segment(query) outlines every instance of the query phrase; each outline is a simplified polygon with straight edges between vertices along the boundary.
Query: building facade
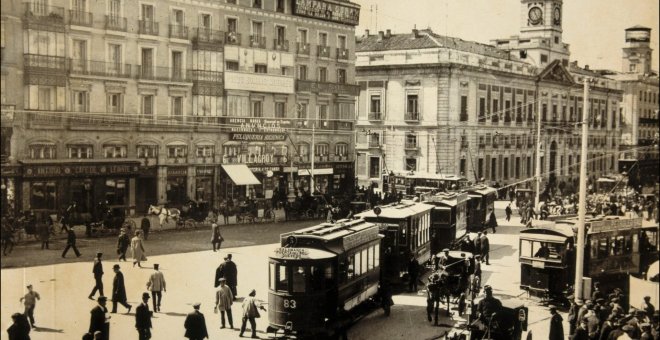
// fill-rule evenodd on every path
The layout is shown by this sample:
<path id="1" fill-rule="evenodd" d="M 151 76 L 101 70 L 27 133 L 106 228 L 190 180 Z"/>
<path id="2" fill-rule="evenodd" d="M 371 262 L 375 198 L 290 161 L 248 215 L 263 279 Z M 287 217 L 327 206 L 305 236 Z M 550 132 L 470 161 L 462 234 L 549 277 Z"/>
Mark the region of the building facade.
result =
<path id="1" fill-rule="evenodd" d="M 637 181 L 637 185 L 657 183 L 658 163 L 659 158 L 658 149 L 658 142 L 660 125 L 659 120 L 659 93 L 660 79 L 656 70 L 652 70 L 651 28 L 635 26 L 625 30 L 625 44 L 622 53 L 622 68 L 620 72 L 603 71 L 607 76 L 620 82 L 623 92 L 623 99 L 621 109 L 621 118 L 620 171 L 629 173 L 633 181 Z"/>
<path id="2" fill-rule="evenodd" d="M 361 85 L 356 130 L 357 174 L 360 184 L 379 183 L 383 172 L 417 171 L 465 176 L 474 181 L 485 180 L 490 183 L 508 184 L 521 183 L 535 175 L 538 118 L 541 120 L 541 172 L 545 181 L 554 176 L 570 185 L 577 177 L 581 158 L 578 122 L 582 121 L 583 95 L 582 83 L 585 78 L 596 79 L 590 93 L 589 173 L 595 176 L 616 171 L 618 138 L 619 108 L 622 96 L 617 82 L 568 61 L 568 45 L 561 41 L 561 1 L 537 1 L 533 3 L 523 0 L 520 5 L 524 14 L 521 30 L 525 39 L 487 45 L 439 35 L 429 30 L 417 30 L 404 34 L 394 34 L 388 31 L 373 35 L 368 33 L 359 39 L 357 47 L 357 81 Z M 559 20 L 545 21 L 546 13 L 554 14 L 559 7 Z M 528 57 L 537 54 L 542 63 L 533 61 Z M 556 47 L 545 47 L 556 38 Z"/>
<path id="3" fill-rule="evenodd" d="M 35 0 L 28 2 L 3 0 L 2 27 L 2 76 L 3 132 L 6 127 L 12 138 L 3 141 L 3 178 L 16 210 L 58 211 L 75 199 L 82 212 L 90 212 L 101 199 L 128 213 L 145 213 L 149 203 L 179 206 L 190 199 L 216 206 L 226 198 L 240 199 L 250 195 L 269 198 L 276 193 L 309 191 L 309 170 L 314 156 L 317 190 L 323 193 L 345 192 L 354 186 L 352 134 L 356 94 L 354 58 L 355 49 L 354 28 L 359 19 L 359 6 L 348 1 L 298 0 L 233 0 L 186 2 L 180 1 L 74 0 Z M 242 164 L 255 175 L 261 184 L 246 188 L 222 169 L 229 164 Z"/>

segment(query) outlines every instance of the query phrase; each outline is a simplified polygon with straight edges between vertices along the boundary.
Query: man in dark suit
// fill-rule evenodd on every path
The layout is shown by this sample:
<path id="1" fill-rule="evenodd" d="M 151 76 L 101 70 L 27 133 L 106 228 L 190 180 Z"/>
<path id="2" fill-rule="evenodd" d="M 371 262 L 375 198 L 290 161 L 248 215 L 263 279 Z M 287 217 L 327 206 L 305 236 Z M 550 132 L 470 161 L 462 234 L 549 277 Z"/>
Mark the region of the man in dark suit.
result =
<path id="1" fill-rule="evenodd" d="M 481 248 L 482 262 L 485 261 L 487 266 L 488 264 L 489 266 L 489 240 L 487 237 L 487 231 L 484 231 L 482 236 L 480 238 Z"/>
<path id="2" fill-rule="evenodd" d="M 473 242 L 474 248 L 474 249 L 473 253 L 481 255 L 482 254 L 481 249 L 481 240 L 482 232 L 478 232 L 478 233 Z M 481 258 L 481 262 L 483 262 L 483 258 Z"/>
<path id="3" fill-rule="evenodd" d="M 549 307 L 551 315 L 549 335 L 549 340 L 564 340 L 563 319 L 559 313 L 557 313 L 557 307 L 551 304 Z"/>
<path id="4" fill-rule="evenodd" d="M 149 309 L 148 301 L 150 297 L 149 293 L 146 292 L 142 294 L 142 303 L 136 308 L 136 312 L 135 316 L 136 322 L 135 326 L 138 332 L 139 336 L 139 340 L 147 340 L 151 338 L 151 332 L 152 324 L 151 319 L 152 317 L 152 313 Z"/>
<path id="5" fill-rule="evenodd" d="M 204 316 L 199 310 L 201 303 L 194 303 L 193 305 L 194 311 L 188 314 L 184 323 L 186 331 L 184 336 L 191 340 L 200 340 L 208 338 L 208 334 Z"/>
<path id="6" fill-rule="evenodd" d="M 31 329 L 25 314 L 15 313 L 11 315 L 13 323 L 7 330 L 9 340 L 30 340 L 29 334 Z"/>
<path id="7" fill-rule="evenodd" d="M 228 254 L 225 259 L 224 268 L 224 276 L 222 276 L 226 279 L 227 285 L 231 290 L 235 300 L 237 297 L 237 268 L 236 264 L 232 260 L 232 254 Z"/>
<path id="8" fill-rule="evenodd" d="M 93 300 L 95 295 L 98 290 L 100 296 L 104 296 L 103 287 L 102 277 L 104 273 L 102 263 L 101 261 L 102 253 L 98 252 L 94 260 L 93 273 L 95 281 L 95 285 L 92 291 L 88 297 L 89 299 Z"/>
<path id="9" fill-rule="evenodd" d="M 89 333 L 93 334 L 98 331 L 101 332 L 101 338 L 105 340 L 109 339 L 109 322 L 110 316 L 105 315 L 108 311 L 106 307 L 107 299 L 105 296 L 101 296 L 97 299 L 98 305 L 94 307 L 91 311 L 91 316 L 90 320 Z"/>
<path id="10" fill-rule="evenodd" d="M 63 257 L 64 259 L 69 249 L 73 248 L 74 251 L 77 257 L 80 257 L 81 255 L 76 246 L 76 236 L 73 227 L 68 227 L 67 230 L 67 244 L 61 256 Z"/>
<path id="11" fill-rule="evenodd" d="M 132 305 L 128 304 L 126 294 L 123 274 L 120 270 L 120 266 L 116 263 L 113 267 L 115 274 L 113 282 L 113 287 L 112 298 L 113 304 L 112 313 L 117 313 L 117 304 L 119 303 L 128 309 L 127 314 L 131 312 Z"/>

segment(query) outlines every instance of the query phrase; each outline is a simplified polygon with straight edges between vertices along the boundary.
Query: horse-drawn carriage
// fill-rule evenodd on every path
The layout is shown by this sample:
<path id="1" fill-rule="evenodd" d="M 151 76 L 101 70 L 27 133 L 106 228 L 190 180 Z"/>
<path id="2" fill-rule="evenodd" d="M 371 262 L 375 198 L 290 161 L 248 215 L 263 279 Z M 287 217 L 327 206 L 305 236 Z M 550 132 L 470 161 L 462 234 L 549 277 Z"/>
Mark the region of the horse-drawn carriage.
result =
<path id="1" fill-rule="evenodd" d="M 197 203 L 193 204 L 189 202 L 182 207 L 183 211 L 185 206 L 185 214 L 182 214 L 181 210 L 174 208 L 167 208 L 161 205 L 150 205 L 147 212 L 147 215 L 153 214 L 157 216 L 159 220 L 159 226 L 162 231 L 163 223 L 175 222 L 175 229 L 182 229 L 187 228 L 192 229 L 197 227 L 197 222 L 196 218 L 199 219 L 203 215 L 198 208 Z"/>
<path id="2" fill-rule="evenodd" d="M 325 196 L 321 195 L 315 195 L 311 196 L 299 197 L 292 202 L 288 202 L 285 206 L 286 220 L 292 220 L 315 219 L 325 218 L 330 208 L 330 204 L 326 200 Z"/>
<path id="3" fill-rule="evenodd" d="M 428 283 L 427 287 L 428 291 L 429 307 L 428 311 L 430 319 L 432 312 L 435 312 L 435 321 L 437 325 L 439 305 L 441 301 L 446 301 L 447 309 L 447 315 L 450 315 L 450 306 L 453 298 L 453 303 L 457 305 L 458 313 L 462 316 L 471 305 L 474 298 L 478 293 L 480 288 L 479 278 L 475 274 L 475 260 L 472 253 L 463 251 L 450 251 L 447 253 L 438 254 L 439 262 L 438 269 L 431 274 L 428 278 Z"/>

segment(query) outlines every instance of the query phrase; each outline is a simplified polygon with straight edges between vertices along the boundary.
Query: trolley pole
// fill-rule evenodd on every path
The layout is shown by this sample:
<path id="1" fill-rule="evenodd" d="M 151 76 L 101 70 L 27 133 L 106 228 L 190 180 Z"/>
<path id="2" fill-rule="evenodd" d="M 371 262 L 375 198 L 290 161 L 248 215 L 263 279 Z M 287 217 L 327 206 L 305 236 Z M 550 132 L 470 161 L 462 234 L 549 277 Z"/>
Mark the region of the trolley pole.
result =
<path id="1" fill-rule="evenodd" d="M 589 100 L 589 85 L 590 79 L 585 77 L 584 83 L 583 104 L 581 151 L 580 173 L 579 192 L 579 203 L 577 231 L 576 259 L 575 272 L 575 282 L 574 286 L 576 303 L 583 301 L 583 284 L 584 262 L 585 232 L 587 189 L 587 174 L 588 152 L 588 122 L 590 109 Z"/>
<path id="2" fill-rule="evenodd" d="M 535 204 L 534 209 L 536 210 L 538 208 L 540 200 L 540 194 L 541 172 L 541 145 L 542 141 L 541 136 L 541 115 L 537 105 L 539 105 L 538 100 L 535 104 L 537 115 L 537 132 L 536 151 L 535 182 L 536 186 L 535 187 Z"/>

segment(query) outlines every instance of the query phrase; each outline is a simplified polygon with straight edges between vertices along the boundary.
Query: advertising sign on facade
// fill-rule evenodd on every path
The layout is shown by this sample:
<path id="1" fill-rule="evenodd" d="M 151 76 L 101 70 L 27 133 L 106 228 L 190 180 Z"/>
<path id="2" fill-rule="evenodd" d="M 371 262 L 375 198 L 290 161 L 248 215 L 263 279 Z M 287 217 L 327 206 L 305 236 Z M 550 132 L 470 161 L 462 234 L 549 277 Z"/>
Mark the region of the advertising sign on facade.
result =
<path id="1" fill-rule="evenodd" d="M 232 90 L 241 90 L 255 92 L 294 94 L 294 78 L 290 76 L 271 75 L 267 74 L 248 73 L 225 71 L 225 89 Z"/>
<path id="2" fill-rule="evenodd" d="M 260 142 L 274 142 L 283 141 L 286 139 L 286 135 L 282 133 L 282 134 L 253 133 L 252 133 L 230 133 L 230 141 L 237 141 Z"/>
<path id="3" fill-rule="evenodd" d="M 33 165 L 25 166 L 24 177 L 47 177 L 70 176 L 90 176 L 113 175 L 137 175 L 139 168 L 138 163 L 132 164 L 102 164 L 66 165 Z"/>
<path id="4" fill-rule="evenodd" d="M 309 17 L 317 19 L 326 20 L 349 25 L 359 25 L 360 8 L 350 3 L 342 4 L 336 2 L 317 0 L 295 0 L 294 14 L 297 15 Z"/>

